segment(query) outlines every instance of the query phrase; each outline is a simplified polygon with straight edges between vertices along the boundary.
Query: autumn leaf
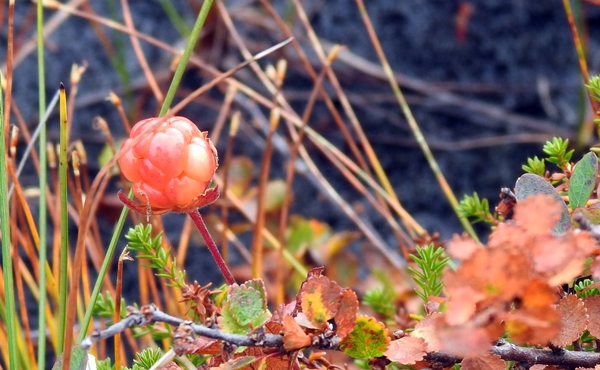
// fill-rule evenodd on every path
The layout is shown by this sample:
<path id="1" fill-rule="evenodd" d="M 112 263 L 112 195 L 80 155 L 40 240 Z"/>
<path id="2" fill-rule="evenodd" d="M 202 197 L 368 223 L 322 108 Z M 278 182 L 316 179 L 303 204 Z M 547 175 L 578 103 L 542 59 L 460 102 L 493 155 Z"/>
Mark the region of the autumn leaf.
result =
<path id="1" fill-rule="evenodd" d="M 531 267 L 529 259 L 521 252 L 517 250 L 504 250 L 496 248 L 488 249 L 479 249 L 455 271 L 446 271 L 443 278 L 445 288 L 450 297 L 462 291 L 464 299 L 464 287 L 471 287 L 475 293 L 483 294 L 487 299 L 486 303 L 498 300 L 508 303 L 521 294 L 531 277 L 530 273 Z M 474 299 L 470 299 L 464 303 L 472 306 Z"/>
<path id="2" fill-rule="evenodd" d="M 238 357 L 234 359 L 224 363 L 221 363 L 218 368 L 218 369 L 227 370 L 234 370 L 241 369 L 255 362 L 256 362 L 256 358 L 251 356 L 245 356 L 241 357 Z"/>
<path id="3" fill-rule="evenodd" d="M 526 230 L 530 235 L 542 235 L 550 233 L 561 218 L 563 209 L 560 203 L 555 200 L 555 198 L 549 195 L 534 195 L 518 202 L 515 208 L 513 220 Z"/>
<path id="4" fill-rule="evenodd" d="M 556 303 L 558 299 L 555 288 L 551 287 L 548 283 L 540 278 L 535 278 L 529 282 L 524 290 L 521 298 L 523 307 L 534 309 L 544 307 L 551 307 Z"/>
<path id="5" fill-rule="evenodd" d="M 194 340 L 195 341 L 187 346 L 187 354 L 214 355 L 221 354 L 223 351 L 222 345 L 222 341 L 217 340 L 201 336 L 197 336 Z"/>
<path id="6" fill-rule="evenodd" d="M 511 221 L 507 221 L 507 222 L 499 224 L 494 231 L 490 234 L 488 242 L 488 248 L 493 249 L 501 249 L 508 250 L 512 249 L 519 250 L 523 249 L 529 241 L 529 238 L 525 237 L 524 233 L 521 227 Z"/>
<path id="7" fill-rule="evenodd" d="M 484 328 L 480 328 L 467 324 L 466 325 L 446 327 L 439 330 L 436 334 L 441 344 L 441 351 L 450 355 L 458 357 L 462 357 L 485 354 L 491 347 L 492 343 L 492 339 Z"/>
<path id="8" fill-rule="evenodd" d="M 477 303 L 485 298 L 485 295 L 468 286 L 465 286 L 452 289 L 450 298 L 447 303 L 446 320 L 447 324 L 452 325 L 460 325 L 466 323 L 475 313 Z"/>
<path id="9" fill-rule="evenodd" d="M 568 283 L 581 274 L 584 268 L 586 257 L 596 249 L 596 240 L 587 233 L 582 233 L 576 234 L 569 232 L 557 237 L 549 235 L 548 236 L 536 238 L 535 243 L 533 242 L 530 250 L 535 270 L 546 276 L 550 285 L 554 286 Z"/>
<path id="10" fill-rule="evenodd" d="M 577 340 L 586 329 L 588 322 L 588 315 L 583 301 L 577 297 L 577 295 L 572 294 L 561 299 L 558 307 L 558 311 L 560 315 L 560 331 L 552 343 L 557 346 L 565 346 Z"/>
<path id="11" fill-rule="evenodd" d="M 384 355 L 391 361 L 397 362 L 401 364 L 408 365 L 414 364 L 418 361 L 420 361 L 425 357 L 427 345 L 422 338 L 407 336 L 397 340 L 391 341 Z"/>
<path id="12" fill-rule="evenodd" d="M 587 329 L 590 333 L 592 335 L 597 338 L 600 338 L 600 296 L 587 297 L 584 303 L 588 313 L 590 313 L 588 322 Z"/>
<path id="13" fill-rule="evenodd" d="M 461 363 L 461 370 L 479 370 L 483 369 L 490 370 L 506 370 L 506 362 L 500 358 L 500 356 L 488 353 L 482 355 L 476 356 L 468 356 L 463 359 Z"/>
<path id="14" fill-rule="evenodd" d="M 544 204 L 557 204 L 562 210 L 560 220 L 553 229 L 552 231 L 559 234 L 571 229 L 570 216 L 566 205 L 557 189 L 544 178 L 538 175 L 532 174 L 525 174 L 517 180 L 515 187 L 515 195 L 518 201 L 517 205 L 530 197 L 540 196 L 544 194 L 551 197 L 553 201 Z M 546 216 L 548 210 L 545 208 L 541 208 L 537 210 L 537 214 Z M 529 215 L 532 222 L 535 223 L 535 213 Z M 543 201 L 541 205 L 544 207 Z"/>
<path id="15" fill-rule="evenodd" d="M 560 314 L 552 307 L 539 307 L 535 308 L 523 308 L 515 310 L 504 316 L 505 328 L 512 340 L 520 344 L 545 345 L 555 338 L 560 329 Z"/>
<path id="16" fill-rule="evenodd" d="M 469 259 L 474 252 L 483 247 L 471 238 L 471 237 L 465 234 L 461 235 L 455 234 L 450 242 L 449 240 L 446 248 L 446 252 L 453 258 L 462 261 Z"/>
<path id="17" fill-rule="evenodd" d="M 310 346 L 311 342 L 310 338 L 303 330 L 297 322 L 290 315 L 286 315 L 283 320 L 283 325 L 282 329 L 284 337 L 283 342 L 283 348 L 287 351 L 304 348 Z"/>
<path id="18" fill-rule="evenodd" d="M 368 359 L 382 356 L 387 349 L 390 339 L 385 325 L 370 317 L 360 315 L 357 319 L 353 331 L 340 342 L 340 349 L 346 354 L 351 357 L 356 358 Z"/>
<path id="19" fill-rule="evenodd" d="M 341 295 L 341 287 L 334 281 L 332 281 L 325 276 L 316 276 L 314 277 L 309 277 L 302 285 L 299 293 L 301 302 L 302 311 L 311 322 L 319 328 L 323 328 L 327 321 L 333 318 L 339 310 Z"/>
<path id="20" fill-rule="evenodd" d="M 442 344 L 436 334 L 439 329 L 445 325 L 445 318 L 444 314 L 440 313 L 435 313 L 427 316 L 416 324 L 414 331 L 411 334 L 411 336 L 420 338 L 424 339 L 427 345 L 427 352 L 441 351 L 442 347 Z"/>
<path id="21" fill-rule="evenodd" d="M 296 369 L 297 361 L 296 362 L 297 352 L 275 356 L 271 356 L 274 353 L 266 354 L 263 348 L 259 347 L 248 347 L 240 353 L 236 353 L 233 360 L 230 359 L 228 353 L 224 353 L 220 356 L 213 357 L 213 363 L 211 368 L 220 369 L 219 365 L 226 369 L 234 369 L 226 366 L 242 366 L 235 369 L 248 370 L 262 370 L 266 369 L 271 370 L 285 370 Z"/>
<path id="22" fill-rule="evenodd" d="M 338 312 L 334 318 L 336 326 L 336 334 L 343 340 L 353 329 L 356 321 L 359 305 L 357 297 L 355 292 L 347 287 L 342 290 L 340 301 L 340 306 Z"/>
<path id="23" fill-rule="evenodd" d="M 596 281 L 600 279 L 600 258 L 599 256 L 595 256 L 590 267 L 590 272 L 592 276 L 592 278 L 596 280 Z"/>

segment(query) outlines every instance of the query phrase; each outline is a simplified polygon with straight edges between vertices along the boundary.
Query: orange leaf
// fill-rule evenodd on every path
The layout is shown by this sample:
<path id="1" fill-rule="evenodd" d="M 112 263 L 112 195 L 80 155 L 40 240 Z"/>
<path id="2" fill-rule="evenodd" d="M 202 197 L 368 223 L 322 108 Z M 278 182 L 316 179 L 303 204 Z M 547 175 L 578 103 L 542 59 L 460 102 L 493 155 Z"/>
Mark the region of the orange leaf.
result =
<path id="1" fill-rule="evenodd" d="M 213 357 L 213 363 L 211 366 L 215 368 L 221 366 L 225 369 L 232 369 L 235 363 L 231 361 L 239 361 L 241 366 L 246 360 L 248 364 L 238 369 L 245 370 L 260 370 L 264 369 L 275 370 L 286 370 L 299 368 L 297 366 L 297 351 L 289 354 L 275 356 L 264 353 L 263 348 L 259 347 L 248 347 L 242 352 L 236 353 L 233 360 L 230 358 L 228 353 L 224 353 L 223 355 Z"/>
<path id="2" fill-rule="evenodd" d="M 500 223 L 497 227 L 491 234 L 489 238 L 488 245 L 489 248 L 495 248 L 508 250 L 511 249 L 521 250 L 526 246 L 529 241 L 529 238 L 525 237 L 524 231 L 515 223 L 510 222 L 508 223 Z"/>
<path id="3" fill-rule="evenodd" d="M 549 284 L 554 286 L 564 284 L 571 281 L 582 273 L 587 256 L 596 248 L 594 239 L 587 233 L 574 234 L 572 233 L 567 233 L 557 237 L 550 235 L 536 238 L 530 249 L 535 270 L 547 276 Z"/>
<path id="4" fill-rule="evenodd" d="M 528 308 L 550 307 L 554 305 L 558 298 L 555 289 L 550 286 L 547 282 L 537 278 L 529 282 L 522 295 L 523 307 Z"/>
<path id="5" fill-rule="evenodd" d="M 478 356 L 469 356 L 464 358 L 461 363 L 461 370 L 478 370 L 482 369 L 491 370 L 506 370 L 506 365 L 505 361 L 500 358 L 500 356 L 489 353 Z"/>
<path id="6" fill-rule="evenodd" d="M 592 275 L 592 277 L 596 280 L 600 279 L 600 256 L 595 256 L 590 267 L 590 271 Z"/>
<path id="7" fill-rule="evenodd" d="M 596 338 L 600 338 L 600 296 L 594 296 L 586 298 L 585 303 L 586 311 L 590 313 L 589 317 L 589 321 L 587 325 L 587 329 L 591 335 L 595 336 Z"/>
<path id="8" fill-rule="evenodd" d="M 485 298 L 485 295 L 476 291 L 469 286 L 465 286 L 452 289 L 450 298 L 447 303 L 446 320 L 447 324 L 452 325 L 461 325 L 468 321 L 475 313 L 477 303 Z"/>
<path id="9" fill-rule="evenodd" d="M 524 200 L 518 202 L 515 208 L 513 220 L 517 222 L 521 226 L 530 234 L 534 236 L 547 234 L 551 232 L 561 218 L 562 210 L 561 206 L 552 196 L 546 195 L 538 195 L 529 197 Z"/>
<path id="10" fill-rule="evenodd" d="M 492 344 L 492 340 L 485 329 L 474 327 L 470 325 L 462 325 L 460 326 L 448 327 L 438 331 L 436 334 L 442 345 L 442 351 L 451 355 L 458 357 L 463 357 L 483 354 L 490 350 Z"/>
<path id="11" fill-rule="evenodd" d="M 556 338 L 551 343 L 557 346 L 565 346 L 573 342 L 578 339 L 587 327 L 588 319 L 588 315 L 583 301 L 577 297 L 577 295 L 572 294 L 561 299 L 558 307 L 559 315 L 560 313 L 561 328 Z"/>
<path id="12" fill-rule="evenodd" d="M 446 290 L 451 297 L 458 291 L 466 287 L 470 287 L 476 292 L 486 296 L 490 302 L 497 300 L 508 302 L 520 295 L 530 279 L 531 265 L 528 258 L 519 250 L 504 250 L 497 248 L 489 248 L 478 250 L 455 271 L 445 271 L 443 280 Z M 469 300 L 468 304 L 472 304 L 473 300 Z"/>
<path id="13" fill-rule="evenodd" d="M 447 243 L 446 251 L 450 256 L 456 259 L 463 261 L 469 259 L 474 252 L 483 247 L 476 242 L 470 237 L 466 234 L 460 235 L 455 234 L 450 242 Z"/>
<path id="14" fill-rule="evenodd" d="M 223 352 L 222 343 L 221 341 L 201 336 L 195 338 L 193 343 L 188 345 L 189 352 L 185 353 L 192 354 L 211 355 L 215 355 L 219 354 Z"/>
<path id="15" fill-rule="evenodd" d="M 343 340 L 353 329 L 356 322 L 357 315 L 359 306 L 357 297 L 355 292 L 345 287 L 342 291 L 340 302 L 340 307 L 338 312 L 334 317 L 336 325 L 336 334 Z"/>
<path id="16" fill-rule="evenodd" d="M 284 317 L 282 330 L 284 335 L 284 342 L 283 346 L 286 351 L 303 348 L 310 346 L 311 342 L 310 338 L 302 329 L 299 324 L 295 321 L 293 317 L 288 315 Z"/>
<path id="17" fill-rule="evenodd" d="M 420 338 L 424 339 L 427 345 L 427 352 L 441 351 L 442 347 L 442 344 L 436 335 L 436 333 L 439 329 L 445 325 L 445 318 L 443 314 L 439 313 L 435 313 L 427 316 L 423 319 L 415 326 L 415 330 L 411 334 L 411 336 Z"/>
<path id="18" fill-rule="evenodd" d="M 341 287 L 334 281 L 329 280 L 326 276 L 318 276 L 316 277 L 309 277 L 303 284 L 299 293 L 301 298 L 301 303 L 302 311 L 311 322 L 318 327 L 321 328 L 331 319 L 335 316 L 339 309 L 341 296 Z"/>
<path id="19" fill-rule="evenodd" d="M 426 353 L 427 343 L 421 338 L 407 336 L 397 340 L 391 341 L 384 355 L 390 360 L 401 364 L 408 365 L 413 364 L 423 359 Z"/>
<path id="20" fill-rule="evenodd" d="M 560 328 L 560 314 L 552 307 L 539 307 L 535 308 L 522 308 L 511 312 L 505 316 L 505 328 L 515 342 L 522 344 L 526 343 L 534 345 L 545 345 L 555 338 Z"/>

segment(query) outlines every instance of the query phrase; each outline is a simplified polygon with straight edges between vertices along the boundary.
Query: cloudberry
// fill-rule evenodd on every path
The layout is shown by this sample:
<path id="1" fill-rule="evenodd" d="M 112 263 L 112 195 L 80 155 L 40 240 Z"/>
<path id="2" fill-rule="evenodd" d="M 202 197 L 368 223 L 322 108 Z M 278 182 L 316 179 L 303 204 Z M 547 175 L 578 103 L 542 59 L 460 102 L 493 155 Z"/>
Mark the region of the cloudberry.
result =
<path id="1" fill-rule="evenodd" d="M 154 128 L 151 133 L 136 144 L 120 158 L 119 163 L 123 175 L 132 182 L 132 189 L 137 199 L 143 204 L 149 204 L 153 209 L 162 210 L 170 209 L 180 211 L 199 206 L 200 201 L 207 189 L 218 165 L 218 158 L 216 150 L 205 132 L 201 132 L 194 123 L 185 117 L 173 116 Z M 139 135 L 162 119 L 154 117 L 142 120 L 135 124 L 130 133 L 130 137 L 123 142 L 121 149 L 126 146 Z"/>

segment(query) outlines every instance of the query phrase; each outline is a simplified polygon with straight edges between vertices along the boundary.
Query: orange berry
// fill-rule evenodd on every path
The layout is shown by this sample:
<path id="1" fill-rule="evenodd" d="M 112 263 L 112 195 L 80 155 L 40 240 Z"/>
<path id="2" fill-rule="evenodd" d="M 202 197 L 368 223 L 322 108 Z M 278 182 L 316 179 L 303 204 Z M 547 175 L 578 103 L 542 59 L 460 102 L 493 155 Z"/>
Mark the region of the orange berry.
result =
<path id="1" fill-rule="evenodd" d="M 206 132 L 201 132 L 193 122 L 184 117 L 176 116 L 170 118 L 156 127 L 122 156 L 119 160 L 119 165 L 124 176 L 133 183 L 132 188 L 137 199 L 144 204 L 149 204 L 154 209 L 185 209 L 194 206 L 194 201 L 205 193 L 210 183 L 218 165 L 218 157 L 215 149 Z M 123 142 L 122 149 L 162 118 L 149 118 L 136 123 L 132 129 L 129 138 Z"/>

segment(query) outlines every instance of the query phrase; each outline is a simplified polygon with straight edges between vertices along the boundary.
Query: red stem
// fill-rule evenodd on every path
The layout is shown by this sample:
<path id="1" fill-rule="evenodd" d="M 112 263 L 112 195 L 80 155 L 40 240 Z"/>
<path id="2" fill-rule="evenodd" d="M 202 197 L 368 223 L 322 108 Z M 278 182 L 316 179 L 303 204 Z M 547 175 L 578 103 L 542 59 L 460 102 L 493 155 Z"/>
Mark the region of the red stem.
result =
<path id="1" fill-rule="evenodd" d="M 222 257 L 205 224 L 197 208 L 195 210 L 188 213 L 194 222 L 202 236 L 206 242 L 207 246 L 215 261 L 222 273 L 227 283 L 231 285 L 236 283 L 236 282 Z"/>

